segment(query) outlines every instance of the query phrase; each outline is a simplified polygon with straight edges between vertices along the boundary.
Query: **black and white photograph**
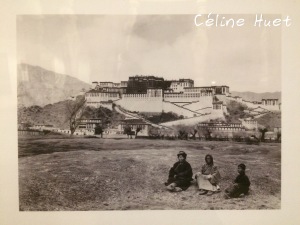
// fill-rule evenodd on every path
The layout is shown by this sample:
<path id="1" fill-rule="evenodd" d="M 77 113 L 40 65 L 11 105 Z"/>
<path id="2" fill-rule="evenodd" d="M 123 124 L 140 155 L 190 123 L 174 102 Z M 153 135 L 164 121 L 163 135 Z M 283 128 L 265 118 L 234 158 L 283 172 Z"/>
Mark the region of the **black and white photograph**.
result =
<path id="1" fill-rule="evenodd" d="M 125 210 L 246 210 L 281 209 L 281 127 L 281 92 L 282 26 L 290 27 L 289 17 L 276 14 L 212 14 L 106 15 L 18 15 L 16 19 L 17 65 L 18 181 L 19 211 L 88 211 Z"/>
<path id="2" fill-rule="evenodd" d="M 286 0 L 243 0 L 100 0 L 24 0 L 20 1 L 0 0 L 0 150 L 0 224 L 7 225 L 185 225 L 247 225 L 262 224 L 266 225 L 299 224 L 300 184 L 299 144 L 300 124 L 299 90 L 300 82 L 299 2 Z"/>

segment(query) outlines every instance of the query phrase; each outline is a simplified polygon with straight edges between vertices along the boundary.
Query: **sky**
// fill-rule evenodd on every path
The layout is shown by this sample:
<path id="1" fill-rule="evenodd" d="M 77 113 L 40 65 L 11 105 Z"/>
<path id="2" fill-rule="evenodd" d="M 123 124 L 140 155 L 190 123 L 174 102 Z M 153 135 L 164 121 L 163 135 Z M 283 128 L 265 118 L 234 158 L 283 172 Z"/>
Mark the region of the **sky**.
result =
<path id="1" fill-rule="evenodd" d="M 110 81 L 117 82 L 128 80 L 128 76 L 141 75 L 152 75 L 170 79 L 189 78 L 195 80 L 195 86 L 228 85 L 232 91 L 272 92 L 281 90 L 281 27 L 254 27 L 250 21 L 254 21 L 256 15 L 226 15 L 226 18 L 245 18 L 245 26 L 237 27 L 214 27 L 195 26 L 194 21 L 195 15 L 21 15 L 17 17 L 17 51 L 18 63 L 26 63 L 42 67 L 55 72 L 73 76 L 88 83 L 95 81 Z M 265 18 L 276 18 L 276 15 L 265 15 Z"/>

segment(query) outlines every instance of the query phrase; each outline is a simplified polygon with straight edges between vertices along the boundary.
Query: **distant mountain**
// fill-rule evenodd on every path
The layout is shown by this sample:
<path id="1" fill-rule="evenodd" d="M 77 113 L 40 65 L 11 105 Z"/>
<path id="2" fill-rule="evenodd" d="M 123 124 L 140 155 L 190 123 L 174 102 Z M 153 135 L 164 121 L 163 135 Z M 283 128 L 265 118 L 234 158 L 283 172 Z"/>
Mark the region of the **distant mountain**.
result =
<path id="1" fill-rule="evenodd" d="M 43 106 L 65 100 L 71 96 L 78 95 L 83 89 L 88 90 L 92 86 L 76 78 L 70 76 L 57 73 L 42 68 L 38 66 L 34 66 L 26 64 L 19 64 L 18 67 L 18 106 L 30 106 L 34 105 Z"/>
<path id="2" fill-rule="evenodd" d="M 275 98 L 279 99 L 279 102 L 281 102 L 281 92 L 267 92 L 263 93 L 245 92 L 241 92 L 231 91 L 231 95 L 234 96 L 239 96 L 243 98 L 243 100 L 252 101 L 261 101 L 263 99 L 270 98 L 277 99 Z"/>

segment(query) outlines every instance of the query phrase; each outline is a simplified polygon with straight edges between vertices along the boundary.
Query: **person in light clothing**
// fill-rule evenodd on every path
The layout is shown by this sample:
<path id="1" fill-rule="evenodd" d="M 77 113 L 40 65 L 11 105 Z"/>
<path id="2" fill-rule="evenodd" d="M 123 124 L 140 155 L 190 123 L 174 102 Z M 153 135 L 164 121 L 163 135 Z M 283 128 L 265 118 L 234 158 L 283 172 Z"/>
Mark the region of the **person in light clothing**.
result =
<path id="1" fill-rule="evenodd" d="M 199 194 L 201 195 L 205 195 L 205 194 L 209 196 L 215 193 L 220 191 L 219 183 L 221 178 L 220 174 L 217 167 L 214 164 L 212 155 L 208 154 L 205 157 L 205 163 L 202 167 L 201 172 L 196 173 L 195 178 L 196 178 L 199 189 Z"/>

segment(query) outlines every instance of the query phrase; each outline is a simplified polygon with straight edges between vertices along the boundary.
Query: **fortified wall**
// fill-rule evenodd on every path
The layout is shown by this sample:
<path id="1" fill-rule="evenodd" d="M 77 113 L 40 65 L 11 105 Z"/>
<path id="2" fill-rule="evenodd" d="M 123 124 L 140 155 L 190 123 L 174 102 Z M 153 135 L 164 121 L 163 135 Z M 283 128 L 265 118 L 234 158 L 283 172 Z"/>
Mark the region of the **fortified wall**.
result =
<path id="1" fill-rule="evenodd" d="M 163 108 L 162 106 L 163 104 L 163 94 L 161 89 L 148 89 L 146 94 L 123 94 L 121 99 L 115 101 L 115 103 L 126 109 L 130 111 L 147 112 L 157 113 L 162 112 Z"/>

